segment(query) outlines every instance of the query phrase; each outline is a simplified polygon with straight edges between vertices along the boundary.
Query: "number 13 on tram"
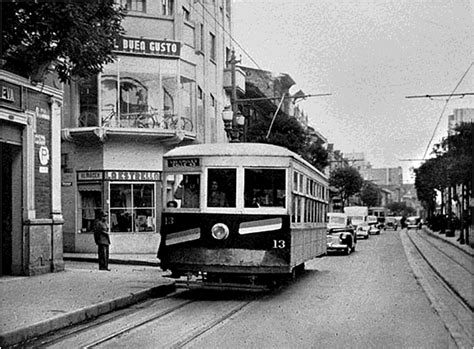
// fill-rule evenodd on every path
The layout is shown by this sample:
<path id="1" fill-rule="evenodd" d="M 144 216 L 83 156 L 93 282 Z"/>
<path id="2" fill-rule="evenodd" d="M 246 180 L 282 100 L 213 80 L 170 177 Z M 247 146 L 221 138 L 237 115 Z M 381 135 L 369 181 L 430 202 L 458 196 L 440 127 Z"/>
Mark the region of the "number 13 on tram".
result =
<path id="1" fill-rule="evenodd" d="M 158 255 L 163 270 L 170 270 L 174 277 L 193 274 L 201 277 L 203 283 L 218 283 L 229 284 L 277 280 L 292 274 L 307 261 L 326 254 L 326 226 L 325 219 L 328 203 L 328 186 L 326 177 L 298 155 L 284 148 L 267 144 L 245 143 L 191 145 L 175 148 L 164 155 L 163 178 L 163 188 L 164 208 L 162 216 L 161 239 Z"/>

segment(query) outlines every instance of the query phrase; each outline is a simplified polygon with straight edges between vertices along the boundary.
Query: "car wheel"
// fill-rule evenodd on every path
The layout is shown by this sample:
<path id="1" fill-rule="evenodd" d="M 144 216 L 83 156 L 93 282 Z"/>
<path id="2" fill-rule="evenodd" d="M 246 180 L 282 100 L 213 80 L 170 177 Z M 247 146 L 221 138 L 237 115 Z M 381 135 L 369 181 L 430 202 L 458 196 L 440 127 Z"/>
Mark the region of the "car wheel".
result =
<path id="1" fill-rule="evenodd" d="M 363 238 L 365 239 L 369 239 L 369 235 L 367 235 Z"/>
<path id="2" fill-rule="evenodd" d="M 348 245 L 345 251 L 345 254 L 348 255 L 352 254 L 351 253 L 351 247 L 349 246 Z"/>

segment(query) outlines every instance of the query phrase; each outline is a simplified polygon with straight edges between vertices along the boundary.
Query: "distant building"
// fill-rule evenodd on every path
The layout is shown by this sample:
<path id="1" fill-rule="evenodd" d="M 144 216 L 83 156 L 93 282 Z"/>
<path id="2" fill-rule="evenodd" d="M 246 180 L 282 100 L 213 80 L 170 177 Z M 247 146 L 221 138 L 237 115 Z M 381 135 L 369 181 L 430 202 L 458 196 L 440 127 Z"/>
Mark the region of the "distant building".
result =
<path id="1" fill-rule="evenodd" d="M 456 127 L 462 123 L 465 122 L 474 122 L 474 108 L 462 108 L 460 109 L 454 109 L 454 110 L 453 114 L 448 116 L 448 135 L 452 135 L 454 132 Z"/>

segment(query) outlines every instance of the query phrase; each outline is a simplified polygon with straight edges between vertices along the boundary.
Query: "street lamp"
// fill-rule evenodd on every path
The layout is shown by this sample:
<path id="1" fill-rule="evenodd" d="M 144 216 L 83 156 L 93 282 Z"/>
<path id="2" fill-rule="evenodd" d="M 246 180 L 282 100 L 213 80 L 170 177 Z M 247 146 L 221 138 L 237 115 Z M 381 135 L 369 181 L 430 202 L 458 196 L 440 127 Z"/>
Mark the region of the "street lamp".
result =
<path id="1" fill-rule="evenodd" d="M 245 118 L 239 111 L 233 112 L 230 106 L 226 106 L 222 113 L 222 118 L 224 122 L 224 127 L 227 134 L 231 142 L 240 142 L 240 137 L 243 131 L 243 127 L 245 123 Z"/>

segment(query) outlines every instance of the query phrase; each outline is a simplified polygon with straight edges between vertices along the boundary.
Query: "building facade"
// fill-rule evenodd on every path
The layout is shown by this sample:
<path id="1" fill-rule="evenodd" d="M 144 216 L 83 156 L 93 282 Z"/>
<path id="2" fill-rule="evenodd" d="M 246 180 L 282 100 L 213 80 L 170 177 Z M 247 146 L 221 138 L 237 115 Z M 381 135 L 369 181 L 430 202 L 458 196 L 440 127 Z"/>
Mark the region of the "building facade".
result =
<path id="1" fill-rule="evenodd" d="M 214 143 L 227 141 L 221 114 L 223 109 L 230 104 L 230 94 L 228 88 L 230 72 L 228 65 L 231 49 L 231 2 L 224 0 L 200 2 L 186 0 L 138 1 L 126 1 L 129 11 L 123 23 L 126 33 L 116 44 L 117 59 L 105 67 L 100 75 L 86 81 L 80 81 L 65 88 L 64 116 L 62 127 L 62 181 L 64 213 L 64 251 L 79 252 L 92 252 L 96 250 L 92 233 L 92 226 L 99 210 L 104 208 L 109 214 L 111 253 L 155 253 L 159 244 L 160 216 L 163 201 L 162 187 L 171 188 L 174 184 L 168 183 L 161 177 L 162 155 L 173 147 L 194 143 Z M 241 73 L 237 78 L 240 85 L 244 84 Z"/>
<path id="2" fill-rule="evenodd" d="M 50 78 L 42 84 L 33 84 L 29 80 L 0 69 L 0 156 L 1 160 L 0 183 L 0 224 L 1 228 L 0 247 L 0 275 L 33 275 L 64 270 L 62 234 L 63 220 L 61 205 L 60 143 L 61 127 L 62 93 L 61 86 Z"/>

